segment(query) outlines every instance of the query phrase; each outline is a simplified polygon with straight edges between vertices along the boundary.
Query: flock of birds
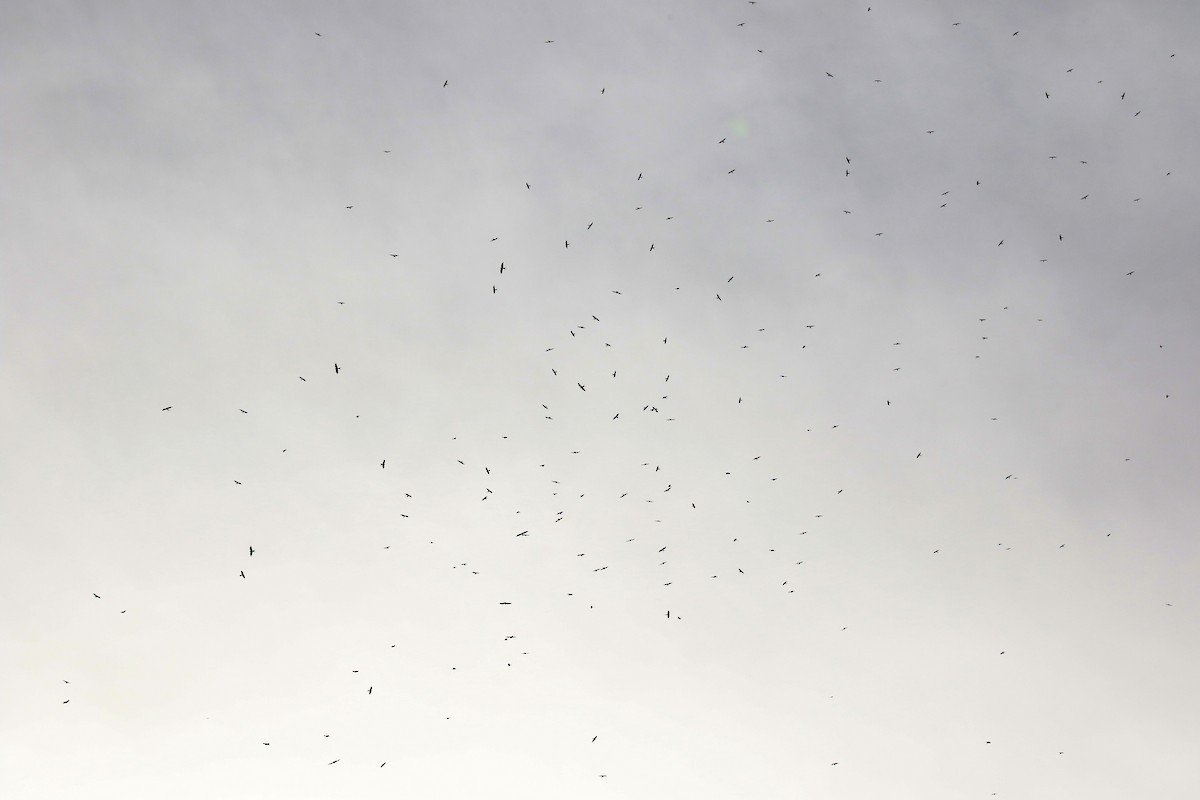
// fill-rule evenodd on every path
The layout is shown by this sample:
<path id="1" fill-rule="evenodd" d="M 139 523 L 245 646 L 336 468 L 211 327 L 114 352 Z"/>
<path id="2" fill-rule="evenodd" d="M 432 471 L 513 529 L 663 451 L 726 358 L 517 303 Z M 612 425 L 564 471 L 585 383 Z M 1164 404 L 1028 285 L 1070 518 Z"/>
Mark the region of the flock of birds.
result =
<path id="1" fill-rule="evenodd" d="M 477 484 L 470 490 L 477 498 L 475 502 L 504 507 L 505 520 L 496 522 L 498 527 L 507 529 L 506 535 L 521 542 L 531 542 L 567 527 L 557 525 L 569 519 L 568 509 L 580 509 L 580 517 L 590 513 L 581 501 L 587 496 L 602 504 L 637 503 L 645 510 L 631 514 L 631 518 L 642 520 L 622 532 L 620 543 L 637 549 L 637 556 L 614 555 L 613 547 L 605 547 L 607 560 L 597 560 L 587 551 L 570 553 L 571 565 L 565 568 L 578 572 L 581 564 L 593 574 L 622 569 L 622 558 L 644 560 L 651 569 L 626 570 L 625 580 L 648 582 L 652 569 L 659 569 L 665 578 L 657 581 L 663 587 L 670 587 L 681 579 L 678 572 L 669 574 L 669 551 L 680 549 L 677 544 L 649 543 L 646 533 L 669 514 L 685 512 L 701 514 L 714 502 L 714 492 L 705 486 L 689 485 L 686 474 L 654 460 L 612 466 L 612 472 L 620 473 L 633 468 L 640 477 L 629 481 L 634 485 L 624 491 L 614 491 L 595 500 L 602 492 L 590 494 L 580 481 L 552 471 L 553 466 L 562 467 L 565 459 L 587 455 L 564 444 L 562 452 L 553 454 L 537 464 L 470 463 L 457 455 L 470 459 L 470 445 L 446 434 L 446 438 L 459 452 L 447 456 L 469 473 Z M 686 377 L 672 381 L 672 371 L 662 371 L 651 376 L 643 362 L 669 363 L 673 342 L 670 330 L 652 345 L 668 355 L 648 357 L 649 341 L 632 343 L 627 338 L 615 346 L 619 333 L 605 327 L 601 298 L 596 298 L 596 314 L 590 314 L 562 332 L 561 340 L 544 342 L 540 375 L 524 375 L 513 379 L 527 382 L 546 396 L 529 396 L 529 408 L 546 423 L 586 427 L 598 420 L 625 425 L 632 418 L 645 419 L 647 425 L 657 426 L 677 423 L 698 426 L 688 415 L 694 399 L 686 396 L 705 390 L 686 384 Z M 752 475 L 753 489 L 746 483 L 726 484 L 737 488 L 725 490 L 747 505 L 752 501 L 744 496 L 768 486 L 778 499 L 794 489 L 775 470 L 781 467 L 768 456 L 747 454 L 740 469 Z M 761 573 L 769 573 L 773 578 L 774 590 L 782 594 L 793 593 L 802 573 L 804 559 L 793 560 L 799 550 L 792 548 L 771 549 L 769 556 L 753 558 Z M 472 290 L 502 299 L 513 274 L 518 254 L 508 253 L 488 265 L 489 278 L 483 279 Z M 328 380 L 351 381 L 368 368 L 357 362 L 353 353 L 348 353 L 328 365 L 325 377 L 308 373 L 296 376 L 297 381 L 310 386 Z M 269 564 L 274 554 L 259 543 L 246 542 L 244 564 L 230 564 L 229 575 L 241 581 L 253 581 L 264 563 Z M 531 502 L 528 491 L 521 495 L 522 501 L 507 499 L 501 485 L 512 485 L 516 473 L 524 474 L 525 468 L 546 470 L 543 489 Z M 700 292 L 708 303 L 725 303 L 736 296 L 740 284 L 735 273 L 703 286 Z M 719 579 L 726 576 L 749 579 L 750 565 L 730 562 L 702 572 L 705 580 Z M 582 249 L 597 220 L 579 220 L 578 239 L 563 238 L 562 249 L 574 252 Z M 773 333 L 767 326 L 745 331 L 745 338 L 730 346 L 737 349 L 750 349 Z M 748 409 L 752 404 L 731 379 L 723 388 L 727 390 L 729 406 L 744 407 L 747 415 L 758 413 Z M 397 471 L 397 456 L 380 452 L 371 466 L 390 475 Z M 665 604 L 653 612 L 664 621 L 675 625 L 687 618 L 679 609 Z M 185 399 L 173 399 L 162 405 L 153 406 L 175 416 L 190 414 Z M 227 479 L 241 491 L 254 492 L 252 476 L 238 474 Z M 641 243 L 647 256 L 668 258 L 656 241 Z M 980 343 L 989 339 L 989 317 L 975 317 L 978 321 Z M 850 179 L 858 167 L 850 154 L 838 168 Z M 654 178 L 647 170 L 629 174 L 630 182 L 649 184 Z M 809 337 L 819 336 L 818 325 L 805 322 L 800 330 Z M 513 607 L 514 599 L 501 595 L 493 599 L 498 606 Z M 506 236 L 500 235 L 485 237 L 488 243 L 500 248 Z M 451 566 L 478 575 L 473 564 L 458 562 Z M 795 348 L 803 350 L 818 339 L 795 339 Z M 353 758 L 340 756 L 324 763 L 330 766 L 352 762 Z M 948 189 L 938 197 L 944 209 L 951 201 L 952 190 Z M 1017 481 L 1021 476 L 1011 473 L 995 475 L 998 481 Z M 880 395 L 877 403 L 885 409 L 892 407 L 892 397 Z M 371 682 L 361 689 L 363 694 L 375 697 L 376 683 Z M 727 136 L 713 135 L 713 147 L 727 144 Z M 826 419 L 828 432 L 840 429 L 842 422 Z M 419 515 L 414 511 L 399 515 L 413 525 Z M 420 497 L 403 491 L 405 500 L 419 506 Z M 565 442 L 580 438 L 569 434 L 556 434 L 556 441 Z M 920 460 L 927 449 L 918 449 L 908 455 L 913 461 Z M 343 211 L 354 214 L 359 202 L 337 207 Z M 824 513 L 812 515 L 812 530 L 817 530 Z M 608 97 L 610 86 L 595 87 L 596 94 Z M 382 253 L 381 258 L 399 259 L 403 253 Z M 796 429 L 811 433 L 813 429 L 797 421 Z M 255 408 L 236 408 L 241 415 L 251 415 Z M 634 437 L 656 435 L 646 433 L 650 428 L 643 426 Z M 1113 94 L 1116 103 L 1125 102 L 1126 93 Z M 524 192 L 537 191 L 531 182 L 524 182 Z M 611 437 L 618 438 L 632 434 L 618 432 L 615 425 Z M 622 296 L 622 288 L 608 289 L 612 296 Z M 260 738 L 259 747 L 271 747 L 273 742 Z M 452 91 L 450 80 L 444 79 L 441 88 Z M 838 487 L 831 498 L 842 496 L 846 489 Z M 903 342 L 894 340 L 888 347 L 903 348 Z M 787 560 L 766 567 L 767 559 Z M 1131 108 L 1130 117 L 1138 117 L 1142 111 Z M 437 520 L 422 520 L 436 530 Z M 832 72 L 824 72 L 825 79 L 837 80 Z M 874 237 L 883 237 L 887 231 L 872 231 Z M 695 572 L 700 569 L 689 559 L 689 569 Z M 734 176 L 738 169 L 732 166 L 725 174 Z M 939 547 L 927 552 L 935 556 L 943 551 Z M 588 742 L 596 743 L 600 734 L 592 734 Z M 103 601 L 101 593 L 92 592 L 93 599 Z M 999 239 L 994 247 L 1005 247 L 1005 239 Z M 1123 276 L 1132 278 L 1137 270 L 1128 270 Z M 731 468 L 718 477 L 734 476 Z M 507 656 L 506 665 L 511 667 L 515 659 Z M 853 209 L 840 209 L 846 215 L 854 214 Z M 1044 100 L 1051 101 L 1051 92 L 1045 91 Z M 980 180 L 973 180 L 974 187 L 983 188 Z M 810 530 L 797 530 L 798 535 L 808 535 Z M 597 773 L 598 778 L 607 778 L 609 772 Z M 688 575 L 686 580 L 695 581 L 698 574 Z M 508 440 L 510 436 L 497 433 L 499 439 Z M 506 642 L 516 638 L 517 634 L 505 636 Z M 354 313 L 352 304 L 342 313 Z M 777 379 L 786 380 L 789 376 L 782 372 Z M 928 129 L 925 134 L 936 135 L 936 129 Z M 1056 160 L 1057 154 L 1047 154 L 1047 159 Z M 557 41 L 549 38 L 544 44 L 553 45 Z M 603 472 L 609 467 L 597 466 L 596 471 Z M 389 761 L 378 763 L 378 768 L 386 767 Z M 345 300 L 331 301 L 345 307 Z M 1089 192 L 1078 199 L 1088 201 Z M 684 287 L 678 286 L 673 291 L 684 292 Z M 384 156 L 390 155 L 392 151 L 384 148 Z M 822 273 L 817 271 L 812 278 L 820 278 Z M 894 366 L 892 371 L 900 371 L 903 366 Z M 988 422 L 998 422 L 997 417 L 990 417 Z M 832 761 L 829 766 L 837 766 L 841 761 Z M 807 523 L 791 520 L 801 527 Z M 1058 233 L 1057 240 L 1062 243 L 1063 235 Z M 565 556 L 567 550 L 560 548 L 559 553 Z M 523 520 L 520 524 L 512 524 L 515 519 Z M 1066 547 L 1065 543 L 1057 543 L 1058 548 Z M 772 216 L 765 223 L 775 223 Z M 931 461 L 927 455 L 922 465 Z M 1020 30 L 1010 34 L 1016 38 Z M 554 461 L 550 470 L 545 466 Z M 1003 314 L 1007 307 L 996 312 Z"/>

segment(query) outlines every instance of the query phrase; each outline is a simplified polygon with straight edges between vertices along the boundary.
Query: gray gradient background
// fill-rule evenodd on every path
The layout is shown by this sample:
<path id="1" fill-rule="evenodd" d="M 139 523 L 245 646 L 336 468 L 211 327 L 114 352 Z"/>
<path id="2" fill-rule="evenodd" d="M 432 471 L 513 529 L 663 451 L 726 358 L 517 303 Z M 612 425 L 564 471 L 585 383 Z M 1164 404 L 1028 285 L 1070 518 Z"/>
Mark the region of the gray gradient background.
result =
<path id="1" fill-rule="evenodd" d="M 10 798 L 1121 798 L 1194 798 L 1200 786 L 1196 511 L 1200 337 L 1197 8 L 1192 2 L 726 2 L 5 3 L 0 6 L 0 351 L 2 582 L 0 792 Z"/>

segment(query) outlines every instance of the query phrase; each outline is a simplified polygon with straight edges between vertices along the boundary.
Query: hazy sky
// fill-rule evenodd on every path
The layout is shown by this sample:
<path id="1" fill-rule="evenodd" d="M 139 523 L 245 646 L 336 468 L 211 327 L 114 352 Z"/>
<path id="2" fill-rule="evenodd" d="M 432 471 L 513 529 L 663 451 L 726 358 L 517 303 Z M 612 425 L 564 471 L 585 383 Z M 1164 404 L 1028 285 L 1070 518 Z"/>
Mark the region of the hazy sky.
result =
<path id="1" fill-rule="evenodd" d="M 0 523 L 6 555 L 0 562 L 0 793 L 7 798 L 573 798 L 1090 798 L 1195 798 L 1200 786 L 1197 487 L 1200 470 L 1200 153 L 1199 10 L 1193 1 L 787 2 L 9 2 L 0 3 Z"/>

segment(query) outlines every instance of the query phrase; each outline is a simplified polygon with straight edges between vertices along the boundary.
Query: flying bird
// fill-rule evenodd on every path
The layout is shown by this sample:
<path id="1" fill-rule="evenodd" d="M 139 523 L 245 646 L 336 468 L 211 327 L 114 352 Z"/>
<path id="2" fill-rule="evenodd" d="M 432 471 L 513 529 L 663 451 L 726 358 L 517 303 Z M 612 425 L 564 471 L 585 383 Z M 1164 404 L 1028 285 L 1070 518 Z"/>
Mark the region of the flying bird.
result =
<path id="1" fill-rule="evenodd" d="M 335 373 L 336 374 L 340 373 L 340 368 L 336 361 L 334 365 Z"/>
<path id="2" fill-rule="evenodd" d="M 251 545 L 249 548 L 249 555 L 252 557 L 254 554 L 254 549 Z"/>

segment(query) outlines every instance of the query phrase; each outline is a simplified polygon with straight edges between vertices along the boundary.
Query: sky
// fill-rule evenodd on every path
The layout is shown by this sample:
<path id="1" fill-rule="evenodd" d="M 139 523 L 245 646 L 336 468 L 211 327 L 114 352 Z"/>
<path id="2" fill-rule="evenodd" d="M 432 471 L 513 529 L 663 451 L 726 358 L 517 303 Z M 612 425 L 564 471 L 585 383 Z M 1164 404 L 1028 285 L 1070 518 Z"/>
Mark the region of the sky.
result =
<path id="1" fill-rule="evenodd" d="M 1194 798 L 1200 782 L 1200 655 L 1196 477 L 1200 472 L 1199 82 L 1200 12 L 1190 0 L 983 3 L 918 0 L 495 2 L 11 2 L 0 6 L 0 521 L 6 553 L 0 564 L 0 793 L 12 798 L 831 798 Z"/>

